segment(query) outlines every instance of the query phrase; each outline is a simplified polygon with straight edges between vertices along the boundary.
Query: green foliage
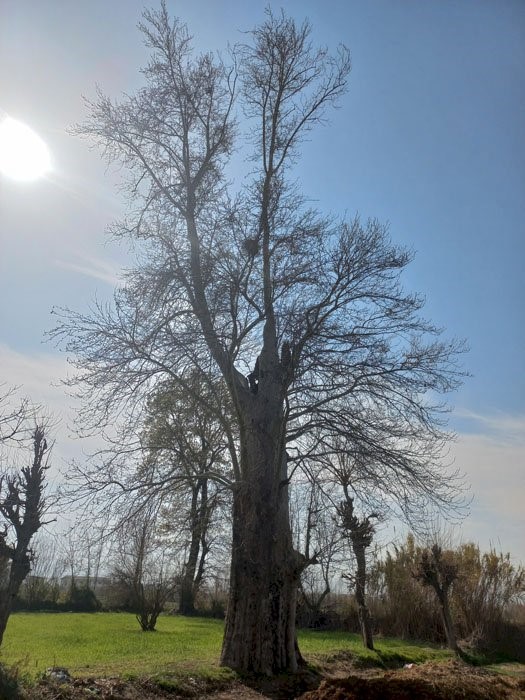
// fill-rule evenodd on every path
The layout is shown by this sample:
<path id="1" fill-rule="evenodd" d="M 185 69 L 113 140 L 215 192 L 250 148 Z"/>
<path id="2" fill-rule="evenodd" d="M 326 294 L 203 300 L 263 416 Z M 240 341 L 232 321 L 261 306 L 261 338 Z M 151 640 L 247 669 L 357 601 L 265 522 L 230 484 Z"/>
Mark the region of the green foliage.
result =
<path id="1" fill-rule="evenodd" d="M 65 603 L 66 608 L 74 612 L 95 612 L 100 611 L 101 605 L 96 596 L 93 590 L 85 586 L 79 588 L 73 579 Z"/>

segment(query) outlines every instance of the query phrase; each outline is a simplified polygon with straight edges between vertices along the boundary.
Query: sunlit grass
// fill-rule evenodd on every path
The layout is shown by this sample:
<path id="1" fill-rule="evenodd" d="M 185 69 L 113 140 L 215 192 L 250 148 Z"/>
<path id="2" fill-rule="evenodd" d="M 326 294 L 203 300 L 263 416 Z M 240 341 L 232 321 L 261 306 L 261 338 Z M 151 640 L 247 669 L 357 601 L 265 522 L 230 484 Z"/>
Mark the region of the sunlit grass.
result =
<path id="1" fill-rule="evenodd" d="M 8 665 L 20 664 L 26 674 L 35 677 L 51 666 L 64 666 L 75 676 L 146 676 L 195 674 L 212 678 L 227 678 L 229 672 L 218 665 L 223 633 L 223 622 L 211 619 L 164 616 L 158 619 L 158 632 L 142 633 L 133 614 L 117 613 L 19 613 L 11 616 L 0 652 L 0 660 Z M 351 655 L 353 662 L 359 665 L 387 665 L 449 658 L 450 652 L 393 639 L 377 639 L 377 653 L 364 649 L 358 635 L 340 632 L 301 630 L 299 634 L 299 645 L 306 659 L 315 664 L 328 657 L 343 653 Z"/>
<path id="2" fill-rule="evenodd" d="M 93 614 L 71 613 L 21 613 L 11 615 L 0 652 L 0 659 L 7 664 L 21 662 L 31 675 L 39 673 L 51 666 L 66 666 L 73 675 L 152 675 L 162 672 L 191 670 L 196 673 L 205 673 L 218 665 L 224 623 L 216 620 L 165 616 L 158 619 L 157 632 L 143 633 L 133 615 L 122 613 L 97 613 Z"/>
<path id="3" fill-rule="evenodd" d="M 431 660 L 439 661 L 451 658 L 452 654 L 449 650 L 429 646 L 425 643 L 421 643 L 391 638 L 374 638 L 375 651 L 371 651 L 363 647 L 361 635 L 337 631 L 322 631 L 300 630 L 298 636 L 299 645 L 304 656 L 313 660 L 324 657 L 332 656 L 342 652 L 352 655 L 352 662 L 358 666 L 380 666 L 401 665 L 405 663 L 420 663 Z"/>

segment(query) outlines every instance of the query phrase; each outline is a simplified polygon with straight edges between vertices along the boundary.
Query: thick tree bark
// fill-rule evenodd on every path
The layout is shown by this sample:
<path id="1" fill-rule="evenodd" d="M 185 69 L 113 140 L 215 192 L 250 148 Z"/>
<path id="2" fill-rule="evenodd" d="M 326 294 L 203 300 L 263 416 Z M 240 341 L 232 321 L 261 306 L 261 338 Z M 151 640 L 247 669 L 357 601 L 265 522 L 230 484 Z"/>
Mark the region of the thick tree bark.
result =
<path id="1" fill-rule="evenodd" d="M 188 572 L 186 572 L 183 577 L 181 584 L 179 602 L 179 608 L 178 612 L 183 615 L 195 615 L 195 598 L 193 585 L 193 581 L 189 576 Z"/>
<path id="2" fill-rule="evenodd" d="M 295 672 L 302 661 L 296 642 L 295 623 L 297 591 L 300 572 L 300 557 L 293 549 L 289 520 L 286 460 L 279 416 L 268 421 L 259 419 L 252 413 L 252 420 L 241 434 L 241 464 L 244 478 L 235 488 L 233 510 L 233 538 L 230 589 L 221 664 L 240 671 L 270 674 L 286 671 Z M 266 416 L 272 416 L 271 409 L 265 411 Z"/>

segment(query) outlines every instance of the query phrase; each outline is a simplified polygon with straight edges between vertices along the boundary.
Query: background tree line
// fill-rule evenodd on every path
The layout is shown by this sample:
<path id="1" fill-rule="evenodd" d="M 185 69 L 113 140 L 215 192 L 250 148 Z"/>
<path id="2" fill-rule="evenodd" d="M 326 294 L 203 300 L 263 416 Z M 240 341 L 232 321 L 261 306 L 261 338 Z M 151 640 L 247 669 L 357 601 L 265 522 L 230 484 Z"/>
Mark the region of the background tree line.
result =
<path id="1" fill-rule="evenodd" d="M 2 453 L 3 468 L 0 478 L 0 516 L 2 520 L 0 575 L 3 630 L 12 609 L 97 611 L 103 608 L 133 610 L 143 631 L 153 631 L 161 612 L 224 615 L 227 604 L 229 551 L 231 544 L 230 500 L 220 481 L 229 478 L 222 425 L 194 402 L 197 392 L 185 393 L 163 385 L 150 397 L 140 430 L 141 458 L 125 473 L 136 487 L 112 497 L 119 516 L 54 539 L 38 537 L 51 503 L 44 498 L 50 421 L 39 417 L 42 411 L 25 400 L 13 406 L 11 390 L 3 393 L 0 425 L 2 445 L 13 444 L 14 451 Z M 295 550 L 309 563 L 298 580 L 298 623 L 307 626 L 361 630 L 364 644 L 373 648 L 373 637 L 378 634 L 447 644 L 461 654 L 464 648 L 522 659 L 525 639 L 524 613 L 525 569 L 513 565 L 509 554 L 482 553 L 474 543 L 452 547 L 435 536 L 429 545 L 417 544 L 413 534 L 381 555 L 374 542 L 377 525 L 386 519 L 387 507 L 370 513 L 371 504 L 380 505 L 378 497 L 360 499 L 351 475 L 354 464 L 345 453 L 329 453 L 329 461 L 305 456 L 290 478 L 291 524 Z M 22 454 L 28 462 L 17 469 Z"/>
<path id="2" fill-rule="evenodd" d="M 140 520 L 126 536 L 128 546 L 123 557 L 121 534 L 116 535 L 116 542 L 106 541 L 102 554 L 101 574 L 90 579 L 86 576 L 87 557 L 77 556 L 73 579 L 68 575 L 63 554 L 47 540 L 34 543 L 33 569 L 20 588 L 13 609 L 71 611 L 123 610 L 135 613 L 142 630 L 153 631 L 159 613 L 180 613 L 185 596 L 184 558 L 179 559 L 179 569 L 173 566 L 176 555 L 168 541 L 159 547 L 151 520 Z M 525 659 L 525 569 L 512 563 L 510 554 L 497 553 L 494 549 L 484 553 L 473 543 L 442 547 L 444 560 L 456 570 L 449 600 L 454 634 L 463 649 L 496 658 Z M 372 637 L 393 637 L 445 645 L 449 643 L 443 625 L 439 602 L 432 588 L 423 584 L 418 575 L 422 560 L 431 547 L 416 543 L 414 535 L 408 535 L 404 542 L 390 545 L 385 551 L 375 547 L 367 553 L 366 600 Z M 302 627 L 363 632 L 359 611 L 360 602 L 355 593 L 355 577 L 358 572 L 358 565 L 347 542 L 341 538 L 324 551 L 322 559 L 303 574 L 298 593 L 297 624 Z M 225 557 L 221 567 L 212 557 L 197 588 L 191 614 L 218 617 L 225 617 L 228 594 L 227 561 Z"/>

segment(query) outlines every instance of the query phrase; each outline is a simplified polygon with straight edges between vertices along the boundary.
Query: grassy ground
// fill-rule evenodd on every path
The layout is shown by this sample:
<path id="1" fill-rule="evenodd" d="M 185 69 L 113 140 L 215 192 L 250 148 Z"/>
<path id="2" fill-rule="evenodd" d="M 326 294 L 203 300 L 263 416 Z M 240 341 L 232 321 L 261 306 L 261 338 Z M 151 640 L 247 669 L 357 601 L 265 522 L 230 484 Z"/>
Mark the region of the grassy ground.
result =
<path id="1" fill-rule="evenodd" d="M 223 630 L 223 622 L 211 619 L 166 616 L 159 619 L 157 633 L 142 633 L 133 615 L 122 613 L 19 613 L 11 616 L 0 652 L 0 660 L 7 665 L 19 664 L 25 674 L 35 678 L 50 666 L 65 666 L 73 676 L 120 676 L 127 677 L 169 675 L 194 675 L 227 679 L 231 672 L 218 666 Z M 305 658 L 315 665 L 324 659 L 351 654 L 354 661 L 360 666 L 402 664 L 450 658 L 450 652 L 392 639 L 377 640 L 377 653 L 363 649 L 359 636 L 340 632 L 320 632 L 305 630 L 299 632 L 299 644 Z"/>
<path id="2" fill-rule="evenodd" d="M 0 660 L 6 664 L 20 663 L 31 676 L 37 675 L 50 666 L 64 666 L 74 675 L 120 675 L 127 676 L 190 671 L 198 674 L 210 672 L 219 667 L 216 662 L 222 638 L 223 625 L 220 621 L 200 618 L 160 617 L 155 633 L 145 633 L 141 631 L 134 615 L 122 613 L 20 613 L 11 615 L 0 652 Z"/>

